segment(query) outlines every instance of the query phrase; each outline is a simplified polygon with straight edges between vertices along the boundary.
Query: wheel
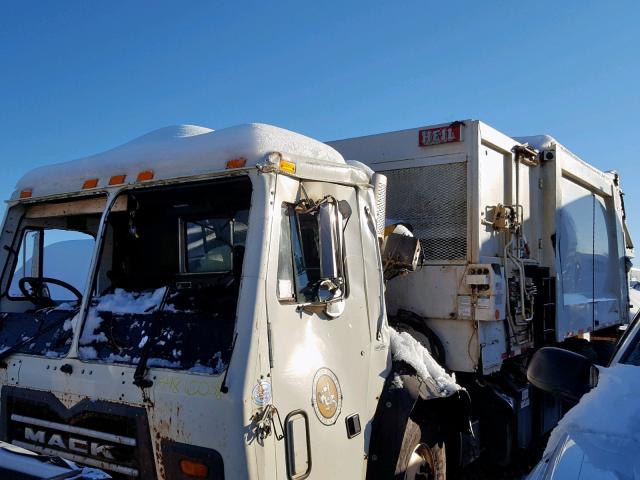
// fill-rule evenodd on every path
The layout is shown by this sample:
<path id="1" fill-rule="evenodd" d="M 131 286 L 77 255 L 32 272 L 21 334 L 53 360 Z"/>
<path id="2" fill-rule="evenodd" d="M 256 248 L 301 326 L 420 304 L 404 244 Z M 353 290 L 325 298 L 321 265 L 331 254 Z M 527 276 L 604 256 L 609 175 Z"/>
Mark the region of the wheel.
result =
<path id="1" fill-rule="evenodd" d="M 46 284 L 50 284 L 57 285 L 66 289 L 73 293 L 76 297 L 79 305 L 82 299 L 82 293 L 69 283 L 57 279 L 46 277 L 23 277 L 18 281 L 18 286 L 22 294 L 35 305 L 41 307 L 48 307 L 56 305 L 56 302 L 51 299 L 49 295 L 49 291 Z M 27 285 L 29 286 L 31 290 L 27 289 Z"/>
<path id="2" fill-rule="evenodd" d="M 410 418 L 406 426 L 401 448 L 396 465 L 394 477 L 395 480 L 444 480 L 446 477 L 446 455 L 444 442 L 441 440 L 430 439 L 428 434 L 422 432 L 421 427 Z"/>

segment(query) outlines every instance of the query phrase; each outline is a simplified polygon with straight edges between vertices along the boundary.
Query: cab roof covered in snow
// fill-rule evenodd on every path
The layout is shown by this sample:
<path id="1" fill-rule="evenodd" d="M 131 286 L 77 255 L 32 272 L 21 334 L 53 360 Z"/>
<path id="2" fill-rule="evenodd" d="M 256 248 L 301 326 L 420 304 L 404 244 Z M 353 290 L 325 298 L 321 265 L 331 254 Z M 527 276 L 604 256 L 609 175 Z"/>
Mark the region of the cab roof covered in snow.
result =
<path id="1" fill-rule="evenodd" d="M 368 182 L 364 175 L 354 174 L 354 168 L 348 167 L 342 156 L 330 146 L 300 134 L 266 124 L 245 124 L 215 131 L 204 127 L 189 125 L 170 126 L 153 131 L 124 144 L 104 152 L 82 158 L 35 169 L 25 175 L 18 181 L 12 200 L 54 196 L 83 191 L 101 190 L 105 188 L 144 181 L 155 181 L 202 175 L 233 169 L 251 168 L 266 160 L 269 154 L 277 151 L 284 158 L 296 162 L 315 165 L 314 172 L 318 167 L 327 166 L 344 173 L 350 171 L 345 180 Z"/>

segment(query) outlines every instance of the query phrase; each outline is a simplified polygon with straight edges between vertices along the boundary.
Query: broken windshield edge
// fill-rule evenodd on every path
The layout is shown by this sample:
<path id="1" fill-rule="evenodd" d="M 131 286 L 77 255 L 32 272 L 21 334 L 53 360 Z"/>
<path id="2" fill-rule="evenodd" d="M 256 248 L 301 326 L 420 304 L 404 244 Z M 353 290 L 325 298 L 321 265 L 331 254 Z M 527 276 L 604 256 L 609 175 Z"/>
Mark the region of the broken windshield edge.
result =
<path id="1" fill-rule="evenodd" d="M 77 316 L 84 292 L 100 222 L 108 197 L 102 195 L 74 200 L 40 202 L 28 205 L 13 205 L 8 213 L 1 241 L 8 253 L 2 275 L 3 294 L 0 298 L 0 355 L 3 359 L 15 353 L 57 358 L 66 356 L 71 348 L 73 337 L 72 323 L 77 323 Z"/>
<path id="2" fill-rule="evenodd" d="M 243 262 L 252 189 L 249 177 L 237 177 L 190 184 L 124 191 L 120 195 L 126 196 L 126 208 L 109 214 L 105 225 L 104 240 L 93 280 L 106 288 L 96 288 L 87 306 L 86 318 L 79 338 L 78 355 L 84 361 L 138 365 L 143 358 L 147 367 L 167 368 L 214 375 L 222 373 L 228 365 L 233 337 L 241 271 Z M 159 316 L 154 314 L 166 291 L 167 296 L 161 317 L 161 328 L 157 324 Z"/>

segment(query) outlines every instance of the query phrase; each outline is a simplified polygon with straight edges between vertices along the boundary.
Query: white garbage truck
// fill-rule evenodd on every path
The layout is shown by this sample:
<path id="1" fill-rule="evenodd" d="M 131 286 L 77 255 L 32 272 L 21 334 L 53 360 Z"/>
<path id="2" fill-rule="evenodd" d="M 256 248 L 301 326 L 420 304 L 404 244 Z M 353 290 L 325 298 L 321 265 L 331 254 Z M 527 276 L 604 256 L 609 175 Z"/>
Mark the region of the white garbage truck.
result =
<path id="1" fill-rule="evenodd" d="M 500 459 L 556 420 L 558 407 L 551 398 L 534 396 L 520 375 L 528 350 L 620 322 L 627 309 L 623 213 L 617 176 L 592 169 L 551 140 L 513 140 L 478 122 L 470 121 L 333 143 L 337 149 L 298 134 L 267 125 L 251 124 L 214 131 L 194 126 L 167 127 L 105 152 L 31 171 L 20 180 L 8 204 L 0 237 L 0 441 L 105 470 L 116 478 L 168 479 L 445 478 L 447 466 L 469 462 L 483 449 Z M 395 226 L 385 229 L 385 202 Z M 593 274 L 605 270 L 606 283 Z"/>

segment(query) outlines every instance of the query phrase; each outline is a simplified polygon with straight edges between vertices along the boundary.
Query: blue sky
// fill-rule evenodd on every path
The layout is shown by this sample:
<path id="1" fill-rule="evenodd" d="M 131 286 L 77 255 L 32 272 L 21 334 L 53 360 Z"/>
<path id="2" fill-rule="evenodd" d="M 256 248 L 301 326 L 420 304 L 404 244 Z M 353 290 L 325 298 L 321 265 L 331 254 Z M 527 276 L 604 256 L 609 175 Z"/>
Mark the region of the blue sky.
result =
<path id="1" fill-rule="evenodd" d="M 478 118 L 512 135 L 550 133 L 593 165 L 621 172 L 632 233 L 640 244 L 640 218 L 637 156 L 640 64 L 640 1 L 513 2 L 509 1 L 289 2 L 156 1 L 152 2 L 67 0 L 52 2 L 8 1 L 0 4 L 0 197 L 8 198 L 17 179 L 29 168 L 99 152 L 156 128 L 176 123 L 191 123 L 216 128 L 252 121 L 272 123 L 324 140 L 399 129 L 463 118 Z"/>

